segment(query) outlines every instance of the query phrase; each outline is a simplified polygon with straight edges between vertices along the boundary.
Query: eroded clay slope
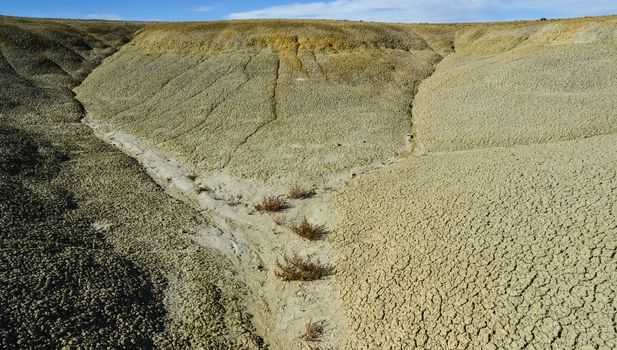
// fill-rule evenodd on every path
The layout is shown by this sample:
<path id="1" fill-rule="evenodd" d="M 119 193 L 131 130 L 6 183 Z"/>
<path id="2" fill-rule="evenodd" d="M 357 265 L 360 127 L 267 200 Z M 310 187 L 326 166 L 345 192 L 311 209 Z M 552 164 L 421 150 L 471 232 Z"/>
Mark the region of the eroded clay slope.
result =
<path id="1" fill-rule="evenodd" d="M 198 173 L 223 171 L 237 178 L 285 190 L 293 183 L 321 186 L 346 170 L 391 157 L 404 149 L 410 128 L 410 104 L 419 82 L 430 74 L 440 58 L 420 36 L 403 26 L 336 22 L 253 21 L 192 24 L 172 24 L 151 26 L 142 31 L 133 41 L 92 73 L 76 91 L 79 99 L 84 103 L 92 120 L 107 124 L 110 128 L 134 135 L 158 152 L 195 168 Z"/>
<path id="2" fill-rule="evenodd" d="M 434 74 L 422 84 L 414 102 L 414 133 L 421 150 L 428 152 L 546 142 L 553 140 L 566 140 L 615 132 L 617 128 L 617 52 L 617 18 L 607 17 L 557 21 L 478 25 L 459 28 L 452 43 L 456 52 L 443 60 Z"/>

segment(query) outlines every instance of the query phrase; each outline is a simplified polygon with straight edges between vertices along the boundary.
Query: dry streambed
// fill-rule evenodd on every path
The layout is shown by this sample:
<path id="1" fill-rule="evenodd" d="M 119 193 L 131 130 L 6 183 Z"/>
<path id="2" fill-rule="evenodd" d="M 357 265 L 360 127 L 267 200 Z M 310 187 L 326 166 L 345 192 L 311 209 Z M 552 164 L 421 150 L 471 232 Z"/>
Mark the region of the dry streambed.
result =
<path id="1" fill-rule="evenodd" d="M 252 324 L 268 344 L 276 348 L 290 348 L 319 342 L 322 346 L 338 347 L 344 327 L 340 300 L 331 276 L 334 271 L 330 266 L 335 266 L 334 255 L 326 239 L 332 220 L 321 204 L 321 196 L 310 191 L 296 190 L 286 198 L 276 197 L 257 205 L 252 205 L 217 197 L 211 188 L 203 183 L 200 175 L 188 167 L 183 167 L 171 159 L 165 159 L 145 148 L 131 136 L 115 131 L 111 131 L 89 118 L 84 118 L 84 123 L 91 127 L 100 138 L 112 144 L 140 162 L 150 176 L 172 196 L 190 205 L 208 220 L 208 224 L 190 231 L 190 238 L 197 244 L 220 252 L 232 262 L 231 273 L 247 287 L 248 296 L 244 297 L 244 305 L 252 316 Z M 306 327 L 312 324 L 320 325 L 318 335 L 306 336 Z M 302 230 L 293 228 L 302 226 L 302 218 L 310 217 L 311 223 Z M 304 237 L 295 232 L 305 233 Z"/>
<path id="2" fill-rule="evenodd" d="M 441 58 L 421 36 L 403 27 L 333 22 L 307 22 L 300 26 L 290 21 L 263 21 L 259 22 L 215 23 L 188 25 L 158 25 L 149 27 L 92 73 L 75 91 L 90 115 L 84 121 L 102 137 L 141 162 L 154 180 L 173 195 L 201 212 L 211 224 L 206 229 L 195 231 L 194 242 L 221 251 L 234 262 L 238 279 L 248 286 L 247 308 L 260 335 L 275 348 L 288 348 L 319 339 L 321 346 L 338 348 L 345 328 L 339 295 L 335 286 L 336 257 L 328 242 L 328 234 L 311 241 L 306 238 L 333 229 L 334 211 L 324 204 L 330 192 L 361 173 L 383 166 L 383 161 L 410 149 L 410 103 L 420 81 L 428 76 Z M 290 207 L 276 214 L 266 214 L 254 206 L 265 197 L 280 198 L 294 186 L 318 191 L 309 198 L 295 199 Z M 288 281 L 297 279 L 318 281 Z"/>

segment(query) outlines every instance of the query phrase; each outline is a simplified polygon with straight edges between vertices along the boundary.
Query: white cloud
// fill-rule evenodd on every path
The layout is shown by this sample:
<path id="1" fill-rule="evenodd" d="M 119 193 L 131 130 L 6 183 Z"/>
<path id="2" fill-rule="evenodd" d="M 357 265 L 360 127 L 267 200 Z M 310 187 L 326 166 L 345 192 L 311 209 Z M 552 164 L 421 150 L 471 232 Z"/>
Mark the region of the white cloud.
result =
<path id="1" fill-rule="evenodd" d="M 336 19 L 362 20 L 392 22 L 442 22 L 502 20 L 566 17 L 572 17 L 594 15 L 617 14 L 617 1 L 612 0 L 453 0 L 331 0 L 329 1 L 299 3 L 269 7 L 252 11 L 231 13 L 228 19 L 275 18 Z"/>
<path id="2" fill-rule="evenodd" d="M 89 14 L 85 16 L 86 19 L 90 19 L 107 20 L 122 20 L 122 17 L 112 13 L 105 13 L 103 14 Z"/>
<path id="3" fill-rule="evenodd" d="M 194 7 L 193 11 L 198 12 L 208 12 L 214 9 L 214 7 L 210 6 L 199 6 L 195 8 Z"/>

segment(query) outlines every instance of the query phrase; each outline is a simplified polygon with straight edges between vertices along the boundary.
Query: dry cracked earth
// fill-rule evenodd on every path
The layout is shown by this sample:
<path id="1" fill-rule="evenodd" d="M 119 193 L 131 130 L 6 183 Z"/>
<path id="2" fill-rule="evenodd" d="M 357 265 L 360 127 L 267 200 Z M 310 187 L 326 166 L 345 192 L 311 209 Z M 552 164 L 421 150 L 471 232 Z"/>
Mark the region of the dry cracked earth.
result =
<path id="1" fill-rule="evenodd" d="M 239 21 L 196 23 L 148 23 L 48 20 L 0 17 L 0 342 L 2 348 L 326 349 L 617 349 L 617 181 L 617 17 L 501 23 L 413 25 L 335 21 Z M 334 265 L 334 274 L 315 281 L 284 281 L 277 277 L 276 262 L 290 252 Z M 274 216 L 254 209 L 265 196 L 286 196 L 294 185 L 315 191 L 309 199 L 287 199 L 289 206 Z M 304 218 L 325 227 L 326 235 L 314 242 L 300 238 L 290 229 Z M 301 338 L 310 321 L 324 326 L 317 342 Z"/>

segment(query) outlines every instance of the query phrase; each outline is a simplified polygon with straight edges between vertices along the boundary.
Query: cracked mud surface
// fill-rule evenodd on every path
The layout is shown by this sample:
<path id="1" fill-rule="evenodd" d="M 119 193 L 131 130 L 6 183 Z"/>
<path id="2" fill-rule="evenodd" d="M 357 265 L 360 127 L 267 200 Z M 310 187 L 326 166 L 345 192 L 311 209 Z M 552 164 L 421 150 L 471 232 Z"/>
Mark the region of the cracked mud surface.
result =
<path id="1" fill-rule="evenodd" d="M 615 213 L 616 137 L 612 135 L 570 142 L 427 155 L 407 160 L 382 173 L 370 174 L 347 188 L 335 199 L 341 214 L 341 221 L 333 238 L 339 255 L 338 279 L 348 319 L 348 333 L 344 348 L 560 348 L 613 348 L 617 345 L 615 283 L 617 243 Z"/>
<path id="2" fill-rule="evenodd" d="M 504 27 L 462 28 L 452 40 L 455 51 L 438 64 L 435 74 L 422 83 L 413 105 L 414 155 L 385 170 L 367 175 L 343 189 L 333 200 L 332 206 L 338 209 L 341 219 L 332 238 L 339 258 L 337 280 L 345 307 L 348 326 L 343 348 L 449 348 L 516 349 L 613 348 L 617 346 L 616 273 L 615 167 L 617 159 L 614 130 L 614 83 L 607 74 L 614 69 L 614 17 L 591 21 L 582 19 L 544 25 L 517 23 Z"/>

